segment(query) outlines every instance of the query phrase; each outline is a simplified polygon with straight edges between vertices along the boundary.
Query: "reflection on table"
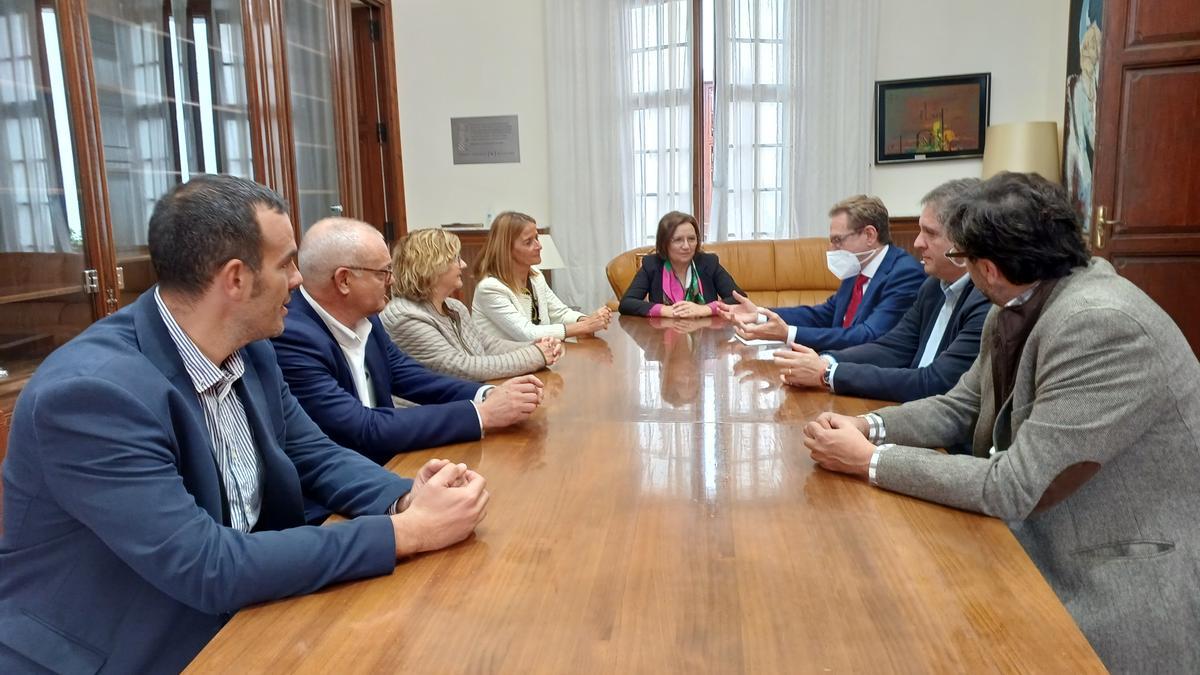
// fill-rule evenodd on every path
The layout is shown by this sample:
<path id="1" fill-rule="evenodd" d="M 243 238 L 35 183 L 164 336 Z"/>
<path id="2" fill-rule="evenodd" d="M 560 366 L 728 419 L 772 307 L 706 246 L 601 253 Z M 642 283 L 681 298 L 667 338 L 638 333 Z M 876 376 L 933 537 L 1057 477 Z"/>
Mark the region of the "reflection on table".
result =
<path id="1" fill-rule="evenodd" d="M 256 671 L 439 672 L 598 672 L 1045 671 L 1103 672 L 1099 662 L 1069 616 L 1005 526 L 998 521 L 906 498 L 815 468 L 801 442 L 802 425 L 826 409 L 857 415 L 878 403 L 783 387 L 769 365 L 770 351 L 740 345 L 719 319 L 687 325 L 623 317 L 599 338 L 570 343 L 561 362 L 543 375 L 547 401 L 528 423 L 475 442 L 396 457 L 389 468 L 410 475 L 429 457 L 446 457 L 479 467 L 494 494 L 488 517 L 474 536 L 453 548 L 402 562 L 391 576 L 339 585 L 315 594 L 242 610 L 192 664 L 192 672 Z"/>

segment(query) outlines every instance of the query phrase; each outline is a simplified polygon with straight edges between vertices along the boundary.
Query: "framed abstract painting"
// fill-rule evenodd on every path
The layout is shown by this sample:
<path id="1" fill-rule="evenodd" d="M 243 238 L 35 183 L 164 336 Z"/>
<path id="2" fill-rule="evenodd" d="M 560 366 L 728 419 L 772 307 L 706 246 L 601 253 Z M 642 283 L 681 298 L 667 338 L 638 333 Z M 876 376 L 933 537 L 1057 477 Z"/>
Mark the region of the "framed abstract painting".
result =
<path id="1" fill-rule="evenodd" d="M 876 82 L 875 99 L 876 115 L 875 164 L 979 157 L 983 155 L 990 108 L 990 72 L 952 76 L 884 81 Z"/>

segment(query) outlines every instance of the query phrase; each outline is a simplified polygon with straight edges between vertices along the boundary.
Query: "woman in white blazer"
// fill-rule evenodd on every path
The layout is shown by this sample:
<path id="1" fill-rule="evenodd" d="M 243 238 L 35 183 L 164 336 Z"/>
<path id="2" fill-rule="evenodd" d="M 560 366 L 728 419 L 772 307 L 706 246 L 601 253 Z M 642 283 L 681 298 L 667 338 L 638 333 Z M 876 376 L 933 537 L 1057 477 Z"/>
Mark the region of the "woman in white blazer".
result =
<path id="1" fill-rule="evenodd" d="M 541 247 L 537 237 L 537 224 L 530 216 L 515 212 L 505 212 L 498 215 L 492 223 L 483 251 L 475 264 L 476 278 L 480 280 L 475 288 L 472 308 L 473 320 L 480 329 L 509 340 L 534 340 L 544 337 L 565 338 L 592 334 L 607 327 L 611 318 L 611 310 L 604 306 L 587 316 L 566 306 L 547 285 L 543 276 L 531 266 L 541 263 Z"/>
<path id="2" fill-rule="evenodd" d="M 398 348 L 431 370 L 466 379 L 481 381 L 512 377 L 537 371 L 553 364 L 563 352 L 559 339 L 548 337 L 533 341 L 511 341 L 478 329 L 465 306 L 451 295 L 463 287 L 462 276 L 461 242 L 455 235 L 440 228 L 417 229 L 397 241 L 393 254 L 393 297 L 378 317 Z"/>

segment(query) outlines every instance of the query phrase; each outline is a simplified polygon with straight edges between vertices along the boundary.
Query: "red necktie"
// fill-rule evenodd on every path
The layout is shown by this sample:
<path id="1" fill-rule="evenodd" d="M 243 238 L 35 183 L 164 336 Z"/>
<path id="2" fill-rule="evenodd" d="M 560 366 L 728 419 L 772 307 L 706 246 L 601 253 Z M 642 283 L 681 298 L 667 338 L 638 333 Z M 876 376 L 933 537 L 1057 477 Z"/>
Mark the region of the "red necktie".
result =
<path id="1" fill-rule="evenodd" d="M 862 299 L 864 286 L 870 279 L 861 273 L 857 278 L 852 293 L 843 321 L 843 328 L 848 328 L 852 324 Z"/>

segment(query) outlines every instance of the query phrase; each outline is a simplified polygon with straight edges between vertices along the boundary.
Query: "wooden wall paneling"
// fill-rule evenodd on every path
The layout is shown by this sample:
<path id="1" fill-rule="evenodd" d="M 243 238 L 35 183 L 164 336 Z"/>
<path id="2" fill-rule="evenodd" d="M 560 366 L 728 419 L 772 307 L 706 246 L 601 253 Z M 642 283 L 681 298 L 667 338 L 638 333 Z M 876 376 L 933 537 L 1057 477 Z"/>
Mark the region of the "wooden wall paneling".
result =
<path id="1" fill-rule="evenodd" d="M 103 147 L 100 110 L 96 92 L 91 42 L 86 3 L 58 2 L 57 6 L 64 73 L 68 91 L 70 124 L 74 136 L 84 234 L 83 239 L 88 266 L 97 271 L 100 291 L 92 295 L 93 315 L 99 318 L 117 311 L 116 247 L 113 238 Z"/>
<path id="2" fill-rule="evenodd" d="M 282 9 L 282 0 L 242 0 L 243 28 L 245 49 L 247 90 L 255 180 L 277 191 L 290 202 L 292 223 L 298 238 L 301 231 L 295 170 L 295 155 L 290 96 L 287 76 L 285 24 Z"/>
<path id="3" fill-rule="evenodd" d="M 356 131 L 357 109 L 351 17 L 349 0 L 328 0 L 329 32 L 331 78 L 335 124 L 335 143 L 337 147 L 342 214 L 349 217 L 362 219 L 363 215 L 362 188 L 358 139 Z"/>
<path id="4" fill-rule="evenodd" d="M 378 9 L 372 6 L 356 6 L 351 9 L 353 67 L 356 77 L 356 117 L 354 127 L 359 153 L 359 171 L 362 207 L 361 219 L 377 228 L 390 243 L 392 236 L 388 226 L 388 193 L 391 189 L 385 163 L 386 143 L 386 126 L 383 121 L 377 61 L 380 44 Z"/>
<path id="5" fill-rule="evenodd" d="M 1200 152 L 1200 127 L 1195 123 L 1200 104 L 1200 4 L 1192 0 L 1106 0 L 1097 110 L 1094 168 L 1094 223 L 1089 234 L 1094 253 L 1109 259 L 1119 272 L 1143 290 L 1171 316 L 1196 351 L 1200 353 L 1200 317 L 1194 310 L 1194 280 L 1200 277 L 1200 165 L 1194 159 Z"/>
<path id="6" fill-rule="evenodd" d="M 905 216 L 903 217 L 893 217 L 889 219 L 889 225 L 891 232 L 892 239 L 894 244 L 904 249 L 915 257 L 919 257 L 913 248 L 913 244 L 919 232 L 918 221 L 918 216 Z"/>
<path id="7" fill-rule="evenodd" d="M 380 42 L 376 54 L 381 59 L 379 90 L 387 128 L 387 138 L 384 155 L 385 172 L 391 182 L 388 192 L 388 212 L 393 238 L 399 238 L 408 232 L 404 186 L 400 119 L 398 109 L 398 93 L 394 31 L 394 12 L 391 0 L 368 0 L 368 3 L 378 8 L 380 20 Z"/>
<path id="8" fill-rule="evenodd" d="M 1126 45 L 1131 46 L 1148 46 L 1162 44 L 1200 43 L 1200 11 L 1196 11 L 1196 0 L 1135 0 L 1131 3 L 1126 34 Z"/>

